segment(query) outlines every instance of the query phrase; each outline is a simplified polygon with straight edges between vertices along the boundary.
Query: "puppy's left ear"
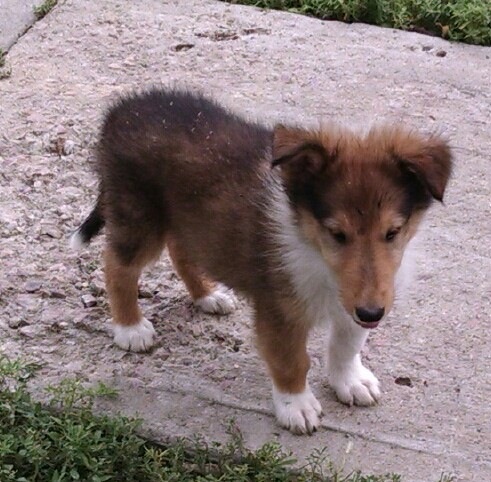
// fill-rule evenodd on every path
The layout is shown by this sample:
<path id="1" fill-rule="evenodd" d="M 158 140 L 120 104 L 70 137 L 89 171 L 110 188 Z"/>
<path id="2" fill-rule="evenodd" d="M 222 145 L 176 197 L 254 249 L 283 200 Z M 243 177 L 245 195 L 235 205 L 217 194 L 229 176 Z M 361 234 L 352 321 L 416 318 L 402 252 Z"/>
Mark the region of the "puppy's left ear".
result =
<path id="1" fill-rule="evenodd" d="M 405 141 L 395 146 L 395 153 L 396 158 L 402 167 L 408 171 L 414 174 L 419 181 L 426 189 L 433 198 L 441 202 L 452 170 L 452 154 L 449 146 L 447 142 L 438 136 L 432 136 L 426 139 L 418 137 L 409 136 Z"/>
<path id="2" fill-rule="evenodd" d="M 277 125 L 274 130 L 272 167 L 280 166 L 287 186 L 291 188 L 303 186 L 316 175 L 324 170 L 328 162 L 329 156 L 325 149 L 312 135 L 309 131 L 297 128 L 286 127 L 282 125 Z"/>

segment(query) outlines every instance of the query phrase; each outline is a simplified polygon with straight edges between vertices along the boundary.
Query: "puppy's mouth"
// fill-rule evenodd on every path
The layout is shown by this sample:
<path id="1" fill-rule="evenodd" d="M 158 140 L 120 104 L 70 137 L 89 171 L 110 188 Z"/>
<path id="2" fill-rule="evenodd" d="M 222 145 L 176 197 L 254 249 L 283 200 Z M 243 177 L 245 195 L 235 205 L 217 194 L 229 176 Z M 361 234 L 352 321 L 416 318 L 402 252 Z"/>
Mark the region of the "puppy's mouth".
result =
<path id="1" fill-rule="evenodd" d="M 379 321 L 373 321 L 367 322 L 359 320 L 355 318 L 354 317 L 354 321 L 360 326 L 366 329 L 373 329 L 377 327 L 380 323 L 380 319 Z"/>

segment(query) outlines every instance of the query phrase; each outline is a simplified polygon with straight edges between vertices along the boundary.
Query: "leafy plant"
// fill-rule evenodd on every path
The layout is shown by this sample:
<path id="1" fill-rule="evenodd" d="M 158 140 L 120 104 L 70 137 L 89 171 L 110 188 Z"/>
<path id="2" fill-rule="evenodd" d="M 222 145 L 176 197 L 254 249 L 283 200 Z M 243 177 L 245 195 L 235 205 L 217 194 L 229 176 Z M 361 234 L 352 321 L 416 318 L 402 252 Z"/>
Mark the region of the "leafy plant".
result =
<path id="1" fill-rule="evenodd" d="M 42 4 L 33 8 L 35 16 L 39 20 L 43 18 L 57 5 L 58 1 L 59 0 L 45 0 Z"/>
<path id="2" fill-rule="evenodd" d="M 66 482 L 70 481 L 101 482 L 117 481 L 126 482 L 374 482 L 401 482 L 400 476 L 392 474 L 380 477 L 357 474 L 341 475 L 327 459 L 325 451 L 314 452 L 304 467 L 297 469 L 293 467 L 295 460 L 276 443 L 267 443 L 255 452 L 245 447 L 241 432 L 233 421 L 228 425 L 229 443 L 223 445 L 216 443 L 208 444 L 201 436 L 191 440 L 181 440 L 164 448 L 143 439 L 137 433 L 140 421 L 120 416 L 95 415 L 92 410 L 97 397 L 114 397 L 115 392 L 103 384 L 88 388 L 79 380 L 66 380 L 48 389 L 49 401 L 44 405 L 32 399 L 27 386 L 38 366 L 16 361 L 0 356 L 0 481 L 5 482 Z M 440 482 L 450 482 L 451 479 L 440 478 Z"/>
<path id="3" fill-rule="evenodd" d="M 238 3 L 301 13 L 318 17 L 327 20 L 337 20 L 347 22 L 361 22 L 406 30 L 415 30 L 432 34 L 455 40 L 481 45 L 491 45 L 491 2 L 480 0 L 227 0 L 231 3 Z"/>

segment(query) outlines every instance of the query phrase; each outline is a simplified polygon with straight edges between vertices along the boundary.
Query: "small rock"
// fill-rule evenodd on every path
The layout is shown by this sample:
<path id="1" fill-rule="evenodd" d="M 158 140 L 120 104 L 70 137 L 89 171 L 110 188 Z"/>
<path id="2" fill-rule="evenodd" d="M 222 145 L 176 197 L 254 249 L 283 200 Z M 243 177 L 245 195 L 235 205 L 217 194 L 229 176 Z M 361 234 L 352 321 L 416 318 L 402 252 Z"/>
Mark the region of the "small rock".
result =
<path id="1" fill-rule="evenodd" d="M 60 322 L 55 321 L 55 322 L 50 325 L 49 326 L 49 330 L 56 333 L 59 333 L 68 327 L 68 323 L 64 321 Z"/>
<path id="2" fill-rule="evenodd" d="M 202 335 L 203 335 L 203 331 L 201 327 L 198 325 L 194 325 L 191 327 L 191 331 L 194 337 L 198 337 Z"/>
<path id="3" fill-rule="evenodd" d="M 62 321 L 72 320 L 71 319 L 70 315 L 66 313 L 66 308 L 64 308 L 62 304 L 58 304 L 54 302 L 51 302 L 43 306 L 42 311 L 37 319 L 42 323 L 48 325 L 58 324 Z"/>
<path id="4" fill-rule="evenodd" d="M 132 56 L 127 57 L 123 62 L 123 66 L 130 67 L 136 66 L 135 57 L 131 55 Z"/>
<path id="5" fill-rule="evenodd" d="M 448 53 L 444 50 L 440 50 L 436 52 L 436 56 L 439 57 L 445 57 L 447 54 Z"/>
<path id="6" fill-rule="evenodd" d="M 233 341 L 232 349 L 235 353 L 236 352 L 240 351 L 241 346 L 243 345 L 243 341 L 238 339 L 237 339 Z"/>
<path id="7" fill-rule="evenodd" d="M 103 284 L 101 287 L 100 283 L 96 283 L 95 280 L 93 283 L 89 284 L 89 290 L 93 296 L 97 297 L 103 295 L 105 292 L 105 288 Z"/>
<path id="8" fill-rule="evenodd" d="M 49 137 L 49 142 L 46 147 L 48 152 L 61 156 L 63 153 L 66 140 L 64 136 L 59 135 L 53 138 Z"/>
<path id="9" fill-rule="evenodd" d="M 29 325 L 19 328 L 18 332 L 22 335 L 29 338 L 32 338 L 40 334 L 44 329 L 44 327 L 40 325 Z"/>
<path id="10" fill-rule="evenodd" d="M 64 143 L 62 151 L 63 155 L 67 156 L 73 153 L 75 149 L 75 142 L 71 140 L 66 140 Z"/>
<path id="11" fill-rule="evenodd" d="M 10 77 L 12 73 L 12 71 L 11 67 L 1 67 L 0 70 L 0 80 L 6 79 Z"/>
<path id="12" fill-rule="evenodd" d="M 24 288 L 27 293 L 33 293 L 37 291 L 41 288 L 41 282 L 37 280 L 31 280 L 26 283 Z"/>
<path id="13" fill-rule="evenodd" d="M 422 50 L 426 52 L 432 50 L 433 46 L 429 45 L 426 45 L 422 47 Z"/>
<path id="14" fill-rule="evenodd" d="M 23 327 L 28 325 L 28 324 L 24 319 L 20 318 L 14 318 L 8 320 L 8 326 L 13 329 L 15 329 Z"/>
<path id="15" fill-rule="evenodd" d="M 230 31 L 216 31 L 215 33 L 210 36 L 211 40 L 218 41 L 231 40 L 235 40 L 239 38 L 239 36 L 236 32 Z"/>
<path id="16" fill-rule="evenodd" d="M 101 323 L 88 313 L 83 313 L 78 315 L 73 318 L 73 324 L 77 329 L 85 331 L 88 333 L 103 333 L 107 331 L 105 325 Z"/>
<path id="17" fill-rule="evenodd" d="M 255 27 L 251 28 L 246 28 L 242 30 L 242 33 L 246 35 L 257 34 L 270 34 L 271 32 L 269 29 L 260 27 Z"/>
<path id="18" fill-rule="evenodd" d="M 408 377 L 398 377 L 395 379 L 395 383 L 399 385 L 411 387 L 413 386 L 412 380 Z"/>
<path id="19" fill-rule="evenodd" d="M 81 298 L 82 303 L 85 308 L 93 307 L 97 305 L 97 299 L 93 296 L 89 294 L 85 295 L 84 294 Z"/>
<path id="20" fill-rule="evenodd" d="M 30 294 L 18 294 L 15 300 L 17 304 L 27 311 L 33 311 L 37 309 L 39 302 L 39 298 Z"/>
<path id="21" fill-rule="evenodd" d="M 138 293 L 138 297 L 141 298 L 151 298 L 153 297 L 153 293 L 151 291 L 143 289 L 140 289 Z"/>
<path id="22" fill-rule="evenodd" d="M 178 44 L 173 47 L 173 50 L 177 52 L 184 51 L 186 51 L 194 47 L 196 45 L 189 43 L 181 43 L 183 44 Z"/>
<path id="23" fill-rule="evenodd" d="M 46 226 L 41 231 L 41 235 L 47 236 L 54 239 L 59 239 L 63 236 L 62 235 L 61 231 L 54 227 Z"/>
<path id="24" fill-rule="evenodd" d="M 53 290 L 49 292 L 49 297 L 57 299 L 65 299 L 66 297 L 67 296 L 63 293 L 59 291 L 58 291 Z"/>

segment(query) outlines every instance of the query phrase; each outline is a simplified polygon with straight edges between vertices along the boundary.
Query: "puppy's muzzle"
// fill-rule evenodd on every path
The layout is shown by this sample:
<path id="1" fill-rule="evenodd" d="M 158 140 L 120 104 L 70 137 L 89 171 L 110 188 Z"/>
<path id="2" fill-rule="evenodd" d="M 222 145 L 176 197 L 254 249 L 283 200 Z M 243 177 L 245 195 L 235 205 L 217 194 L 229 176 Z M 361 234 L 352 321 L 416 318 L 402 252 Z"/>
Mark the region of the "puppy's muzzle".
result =
<path id="1" fill-rule="evenodd" d="M 353 317 L 355 322 L 364 328 L 368 329 L 377 327 L 380 321 L 383 317 L 385 313 L 385 308 L 376 306 L 375 307 L 369 306 L 364 307 L 356 307 L 355 312 Z"/>

